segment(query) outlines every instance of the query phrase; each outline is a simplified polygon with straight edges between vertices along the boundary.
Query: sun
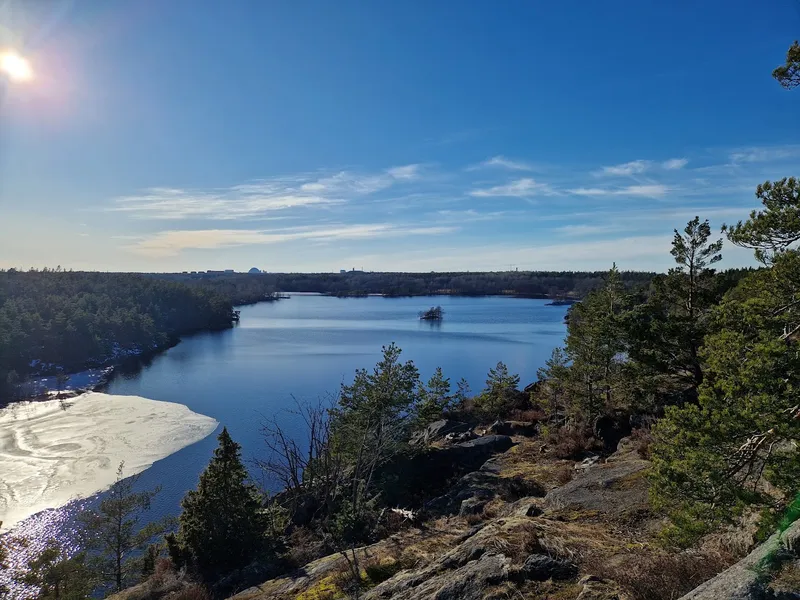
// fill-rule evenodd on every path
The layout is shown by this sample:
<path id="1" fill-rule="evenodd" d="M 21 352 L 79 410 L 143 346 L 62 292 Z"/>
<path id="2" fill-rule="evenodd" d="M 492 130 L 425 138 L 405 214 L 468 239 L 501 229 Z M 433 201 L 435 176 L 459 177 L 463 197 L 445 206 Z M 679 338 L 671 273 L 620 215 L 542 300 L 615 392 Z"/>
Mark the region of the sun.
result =
<path id="1" fill-rule="evenodd" d="M 13 51 L 0 52 L 0 71 L 13 81 L 27 81 L 33 78 L 33 70 L 28 60 Z"/>

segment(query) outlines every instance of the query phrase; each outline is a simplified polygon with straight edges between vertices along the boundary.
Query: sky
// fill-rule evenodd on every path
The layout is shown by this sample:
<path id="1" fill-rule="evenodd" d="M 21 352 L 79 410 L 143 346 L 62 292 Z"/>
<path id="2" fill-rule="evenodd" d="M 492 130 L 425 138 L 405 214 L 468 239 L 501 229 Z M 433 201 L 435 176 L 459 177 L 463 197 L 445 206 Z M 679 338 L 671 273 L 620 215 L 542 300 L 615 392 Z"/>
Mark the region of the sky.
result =
<path id="1" fill-rule="evenodd" d="M 743 219 L 759 204 L 753 193 L 758 182 L 800 174 L 800 91 L 786 92 L 770 76 L 800 32 L 800 1 L 584 0 L 568 3 L 527 0 L 407 0 L 393 2 L 309 0 L 0 0 L 0 48 L 14 49 L 30 61 L 35 75 L 31 82 L 6 81 L 0 93 L 0 268 L 56 267 L 111 271 L 170 271 L 261 268 L 270 271 L 336 271 L 350 268 L 390 271 L 509 270 L 607 270 L 615 261 L 620 269 L 666 270 L 673 230 L 697 215 L 718 226 Z M 723 267 L 752 264 L 751 252 L 727 245 Z"/>

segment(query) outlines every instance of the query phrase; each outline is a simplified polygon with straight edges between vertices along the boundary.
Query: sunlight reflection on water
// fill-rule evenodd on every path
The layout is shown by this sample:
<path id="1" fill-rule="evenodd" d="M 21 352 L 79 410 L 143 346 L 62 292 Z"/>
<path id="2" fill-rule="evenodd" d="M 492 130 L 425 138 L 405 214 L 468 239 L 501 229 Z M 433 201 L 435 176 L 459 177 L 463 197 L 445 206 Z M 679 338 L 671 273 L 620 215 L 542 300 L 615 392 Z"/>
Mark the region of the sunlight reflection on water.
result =
<path id="1" fill-rule="evenodd" d="M 75 520 L 77 514 L 89 507 L 95 499 L 89 499 L 74 501 L 65 506 L 40 512 L 18 523 L 14 529 L 2 535 L 3 541 L 8 546 L 8 569 L 0 571 L 0 588 L 4 585 L 9 588 L 8 599 L 13 600 L 22 600 L 31 597 L 31 588 L 20 583 L 15 579 L 24 573 L 28 562 L 35 557 L 46 547 L 49 540 L 57 540 L 67 554 L 72 555 L 77 551 L 78 531 Z"/>

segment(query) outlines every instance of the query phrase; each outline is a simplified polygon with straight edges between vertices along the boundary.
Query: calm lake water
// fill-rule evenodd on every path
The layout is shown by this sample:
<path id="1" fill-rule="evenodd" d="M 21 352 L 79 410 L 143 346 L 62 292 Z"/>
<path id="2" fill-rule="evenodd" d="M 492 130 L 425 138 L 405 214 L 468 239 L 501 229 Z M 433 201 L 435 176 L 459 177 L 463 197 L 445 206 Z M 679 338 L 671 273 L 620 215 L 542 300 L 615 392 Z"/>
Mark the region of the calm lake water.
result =
<path id="1" fill-rule="evenodd" d="M 413 359 L 425 381 L 439 365 L 454 385 L 463 376 L 475 392 L 481 391 L 488 369 L 501 360 L 520 376 L 523 387 L 534 380 L 536 371 L 565 336 L 565 307 L 546 306 L 546 301 L 498 297 L 465 298 L 449 297 L 386 298 L 378 297 L 343 299 L 311 295 L 293 295 L 290 299 L 242 307 L 240 324 L 231 330 L 188 337 L 135 372 L 117 376 L 108 386 L 107 392 L 186 404 L 193 411 L 216 418 L 242 446 L 246 461 L 265 454 L 260 431 L 264 415 L 276 415 L 300 436 L 301 431 L 285 411 L 293 405 L 292 398 L 313 400 L 337 392 L 342 382 L 351 382 L 356 368 L 372 368 L 381 357 L 381 347 L 394 341 L 403 351 L 403 359 Z M 195 486 L 217 443 L 215 434 L 156 463 L 141 475 L 139 488 L 163 487 L 149 516 L 176 515 L 185 492 Z M 441 324 L 418 320 L 418 312 L 440 303 L 446 313 Z M 62 524 L 70 508 L 59 511 Z M 32 531 L 30 523 L 21 530 Z"/>

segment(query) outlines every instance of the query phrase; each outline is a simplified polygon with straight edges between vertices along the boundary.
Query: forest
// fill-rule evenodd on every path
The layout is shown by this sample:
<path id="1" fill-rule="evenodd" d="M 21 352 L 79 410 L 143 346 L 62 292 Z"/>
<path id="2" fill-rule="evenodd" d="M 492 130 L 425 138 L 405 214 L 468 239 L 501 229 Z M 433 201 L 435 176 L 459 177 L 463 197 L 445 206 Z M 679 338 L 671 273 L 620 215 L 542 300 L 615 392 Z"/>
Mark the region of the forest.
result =
<path id="1" fill-rule="evenodd" d="M 224 296 L 206 288 L 192 287 L 133 274 L 69 272 L 60 269 L 24 272 L 12 269 L 0 272 L 0 384 L 6 384 L 6 390 L 30 375 L 65 373 L 108 364 L 127 356 L 160 349 L 174 342 L 178 336 L 195 331 L 230 327 L 233 314 L 231 302 Z"/>

